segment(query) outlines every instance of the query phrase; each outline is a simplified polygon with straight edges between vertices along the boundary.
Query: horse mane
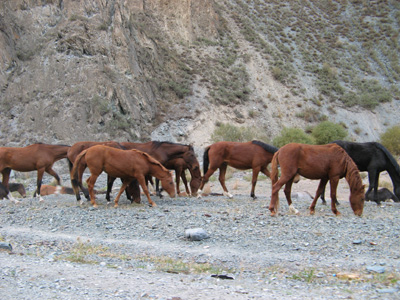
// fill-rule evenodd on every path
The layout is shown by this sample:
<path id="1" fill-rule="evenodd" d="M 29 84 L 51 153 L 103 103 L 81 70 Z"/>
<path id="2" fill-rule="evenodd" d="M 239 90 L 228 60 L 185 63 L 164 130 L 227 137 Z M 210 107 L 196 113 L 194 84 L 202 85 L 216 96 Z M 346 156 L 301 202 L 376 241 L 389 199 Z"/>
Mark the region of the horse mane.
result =
<path id="1" fill-rule="evenodd" d="M 150 163 L 160 166 L 164 171 L 169 172 L 160 162 L 147 153 L 136 149 L 132 149 L 129 151 L 133 151 L 146 157 Z"/>
<path id="2" fill-rule="evenodd" d="M 392 155 L 382 144 L 375 142 L 374 141 L 374 145 L 384 153 L 391 163 L 395 169 L 396 173 L 400 175 L 400 167 L 396 160 L 395 159 Z"/>
<path id="3" fill-rule="evenodd" d="M 278 151 L 279 149 L 276 147 L 265 143 L 257 140 L 253 140 L 252 143 L 261 147 L 266 151 L 270 153 L 274 153 Z"/>
<path id="4" fill-rule="evenodd" d="M 359 174 L 359 170 L 357 166 L 350 156 L 347 153 L 342 147 L 338 145 L 337 150 L 337 151 L 342 153 L 342 162 L 344 163 L 346 171 L 345 178 L 349 185 L 351 190 L 354 188 L 358 189 L 359 188 L 363 187 L 363 183 L 362 182 L 361 177 Z"/>

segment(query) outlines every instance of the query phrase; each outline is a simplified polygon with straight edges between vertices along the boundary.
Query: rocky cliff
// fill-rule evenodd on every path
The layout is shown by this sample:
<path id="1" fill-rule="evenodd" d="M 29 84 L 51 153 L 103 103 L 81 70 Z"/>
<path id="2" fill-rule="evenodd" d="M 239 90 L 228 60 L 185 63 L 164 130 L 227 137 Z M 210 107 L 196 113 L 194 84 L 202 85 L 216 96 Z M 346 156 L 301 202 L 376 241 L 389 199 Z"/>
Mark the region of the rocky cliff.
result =
<path id="1" fill-rule="evenodd" d="M 230 122 L 237 125 L 257 128 L 270 138 L 277 134 L 284 127 L 298 126 L 304 128 L 324 119 L 345 123 L 353 140 L 376 140 L 387 127 L 397 124 L 399 113 L 398 87 L 398 64 L 390 63 L 393 53 L 384 52 L 384 44 L 367 66 L 345 74 L 343 58 L 350 54 L 349 60 L 361 59 L 357 50 L 358 40 L 351 40 L 352 32 L 341 27 L 337 22 L 341 18 L 350 22 L 362 16 L 353 16 L 361 2 L 352 0 L 347 4 L 333 1 L 334 6 L 319 7 L 311 1 L 293 1 L 289 3 L 233 0 L 229 1 L 197 0 L 95 0 L 91 1 L 61 0 L 2 0 L 0 4 L 0 93 L 1 100 L 0 139 L 2 145 L 22 146 L 35 142 L 71 144 L 81 140 L 129 140 L 144 141 L 150 138 L 192 143 L 200 147 L 210 142 L 210 135 L 217 122 Z M 372 109 L 357 105 L 346 105 L 357 92 L 351 79 L 360 76 L 380 83 L 391 95 Z M 391 31 L 382 27 L 395 50 L 400 46 L 395 32 L 399 22 L 399 7 L 391 0 L 383 7 L 377 7 L 380 14 L 362 18 L 371 25 L 386 17 L 386 24 L 394 24 Z M 321 36 L 312 35 L 312 29 L 322 24 Z M 306 21 L 314 23 L 301 26 L 302 15 L 313 16 Z M 306 53 L 314 56 L 314 65 L 305 62 Z M 328 7 L 338 19 L 329 19 Z M 333 38 L 334 30 L 340 30 L 341 37 Z M 337 53 L 325 52 L 332 46 Z M 346 93 L 344 89 L 355 90 L 354 94 Z M 330 80 L 318 85 L 325 76 Z M 369 14 L 367 10 L 360 10 L 360 14 Z M 276 30 L 270 24 L 282 26 Z M 317 48 L 307 49 L 312 43 Z M 339 101 L 340 96 L 348 102 Z M 308 38 L 310 43 L 302 44 Z"/>

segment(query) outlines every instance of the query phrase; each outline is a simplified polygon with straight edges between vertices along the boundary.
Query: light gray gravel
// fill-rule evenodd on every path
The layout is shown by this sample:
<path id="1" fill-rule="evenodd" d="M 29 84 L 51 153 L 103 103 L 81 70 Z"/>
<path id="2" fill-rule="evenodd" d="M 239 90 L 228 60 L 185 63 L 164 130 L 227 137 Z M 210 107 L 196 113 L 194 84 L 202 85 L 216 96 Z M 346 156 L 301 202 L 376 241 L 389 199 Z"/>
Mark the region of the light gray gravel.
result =
<path id="1" fill-rule="evenodd" d="M 17 205 L 7 200 L 0 201 L 0 242 L 13 245 L 12 251 L 0 250 L 0 292 L 3 299 L 226 299 L 400 299 L 400 204 L 386 202 L 382 208 L 367 201 L 362 218 L 354 216 L 348 202 L 348 190 L 344 187 L 339 195 L 341 217 L 335 217 L 327 206 L 318 205 L 315 216 L 310 216 L 307 209 L 311 202 L 307 197 L 297 197 L 294 203 L 301 213 L 299 216 L 287 214 L 287 204 L 281 196 L 281 216 L 271 218 L 267 212 L 270 196 L 270 181 L 257 183 L 257 201 L 249 197 L 250 183 L 240 178 L 232 178 L 227 186 L 238 186 L 233 200 L 218 196 L 208 196 L 201 199 L 182 197 L 176 199 L 152 197 L 159 207 L 150 208 L 142 195 L 142 204 L 130 204 L 123 195 L 118 210 L 107 204 L 102 194 L 98 196 L 99 209 L 93 209 L 86 201 L 82 206 L 76 203 L 74 196 L 66 195 L 45 196 L 45 202 L 39 203 L 37 199 L 27 198 Z M 208 240 L 192 241 L 185 237 L 186 229 L 202 228 L 209 236 Z M 310 181 L 304 181 L 304 185 L 293 186 L 302 196 L 306 190 L 313 194 L 318 182 L 309 188 Z M 233 279 L 222 279 L 210 275 L 227 275 Z M 218 192 L 219 184 L 214 182 L 213 190 Z"/>

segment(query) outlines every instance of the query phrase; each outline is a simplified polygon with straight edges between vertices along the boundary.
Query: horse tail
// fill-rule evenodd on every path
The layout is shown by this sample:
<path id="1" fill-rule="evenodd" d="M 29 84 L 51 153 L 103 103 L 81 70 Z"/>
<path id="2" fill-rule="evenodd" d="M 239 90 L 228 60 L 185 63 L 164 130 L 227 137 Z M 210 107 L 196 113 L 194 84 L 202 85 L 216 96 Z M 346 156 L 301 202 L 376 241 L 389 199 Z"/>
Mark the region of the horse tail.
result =
<path id="1" fill-rule="evenodd" d="M 203 155 L 203 176 L 205 175 L 208 170 L 209 166 L 209 156 L 208 151 L 209 153 L 210 146 L 206 148 Z"/>
<path id="2" fill-rule="evenodd" d="M 70 173 L 71 179 L 72 188 L 74 189 L 76 195 L 79 195 L 79 184 L 78 182 L 79 178 L 78 173 L 79 165 L 81 160 L 86 154 L 88 149 L 87 149 L 78 154 L 78 155 L 76 158 L 71 171 Z"/>
<path id="3" fill-rule="evenodd" d="M 271 164 L 271 175 L 272 187 L 278 180 L 279 171 L 278 168 L 279 164 L 279 160 L 278 157 L 279 153 L 275 153 L 272 159 Z M 275 212 L 277 212 L 279 208 L 279 198 L 278 196 L 275 205 Z"/>
<path id="4" fill-rule="evenodd" d="M 375 143 L 375 146 L 383 152 L 386 156 L 394 168 L 396 172 L 396 173 L 400 175 L 400 167 L 396 160 L 388 150 L 383 145 L 379 143 Z"/>
<path id="5" fill-rule="evenodd" d="M 261 147 L 266 151 L 273 154 L 274 153 L 278 151 L 279 149 L 276 147 L 265 143 L 257 140 L 253 140 L 252 143 Z"/>

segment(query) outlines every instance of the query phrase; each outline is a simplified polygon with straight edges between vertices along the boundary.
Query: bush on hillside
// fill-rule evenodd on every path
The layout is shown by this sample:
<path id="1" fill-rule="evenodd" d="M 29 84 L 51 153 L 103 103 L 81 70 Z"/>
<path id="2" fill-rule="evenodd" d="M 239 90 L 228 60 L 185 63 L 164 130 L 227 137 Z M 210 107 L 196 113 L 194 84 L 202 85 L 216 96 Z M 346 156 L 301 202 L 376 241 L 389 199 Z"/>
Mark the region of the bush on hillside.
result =
<path id="1" fill-rule="evenodd" d="M 212 134 L 211 139 L 213 143 L 221 141 L 245 142 L 255 139 L 266 140 L 265 134 L 259 129 L 251 127 L 239 127 L 234 125 L 223 123 L 217 123 L 213 133 Z"/>
<path id="2" fill-rule="evenodd" d="M 281 132 L 279 136 L 275 137 L 272 143 L 275 146 L 279 148 L 289 143 L 296 143 L 313 144 L 313 138 L 309 135 L 305 133 L 302 129 L 296 128 L 284 128 Z"/>
<path id="3" fill-rule="evenodd" d="M 315 143 L 320 145 L 325 144 L 327 144 L 335 140 L 340 140 L 344 139 L 347 135 L 348 134 L 346 130 L 342 125 L 338 124 L 328 121 L 324 121 L 317 125 L 312 131 L 312 135 L 315 139 Z"/>
<path id="4" fill-rule="evenodd" d="M 380 139 L 381 144 L 389 150 L 392 154 L 396 155 L 400 155 L 400 126 L 394 126 L 388 129 L 387 129 L 385 133 L 381 134 Z"/>

